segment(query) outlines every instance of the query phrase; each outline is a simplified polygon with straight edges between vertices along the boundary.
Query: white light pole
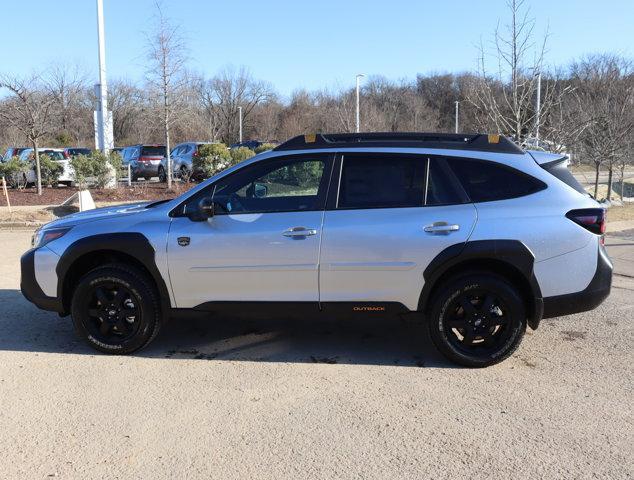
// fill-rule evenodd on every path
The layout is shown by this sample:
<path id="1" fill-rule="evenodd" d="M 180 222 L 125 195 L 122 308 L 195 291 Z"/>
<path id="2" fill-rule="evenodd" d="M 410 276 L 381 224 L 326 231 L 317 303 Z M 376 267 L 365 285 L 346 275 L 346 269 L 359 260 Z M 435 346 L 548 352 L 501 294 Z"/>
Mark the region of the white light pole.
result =
<path id="1" fill-rule="evenodd" d="M 536 74 L 537 78 L 537 82 L 536 103 L 536 116 L 535 131 L 535 135 L 537 143 L 537 146 L 539 146 L 539 132 L 540 124 L 541 102 L 541 71 Z"/>
<path id="2" fill-rule="evenodd" d="M 108 119 L 107 98 L 107 87 L 105 59 L 104 21 L 103 20 L 103 0 L 97 0 L 98 41 L 99 73 L 99 98 L 97 111 L 98 125 L 98 142 L 97 140 L 98 149 L 107 154 L 109 146 L 106 137 L 106 131 Z"/>
<path id="3" fill-rule="evenodd" d="M 455 133 L 458 133 L 459 129 L 459 101 L 455 101 Z"/>
<path id="4" fill-rule="evenodd" d="M 356 77 L 356 132 L 359 133 L 360 131 L 360 79 L 366 75 L 362 74 L 357 74 Z"/>
<path id="5" fill-rule="evenodd" d="M 242 143 L 243 137 L 242 117 L 242 107 L 240 106 L 238 107 L 239 119 L 239 143 Z"/>

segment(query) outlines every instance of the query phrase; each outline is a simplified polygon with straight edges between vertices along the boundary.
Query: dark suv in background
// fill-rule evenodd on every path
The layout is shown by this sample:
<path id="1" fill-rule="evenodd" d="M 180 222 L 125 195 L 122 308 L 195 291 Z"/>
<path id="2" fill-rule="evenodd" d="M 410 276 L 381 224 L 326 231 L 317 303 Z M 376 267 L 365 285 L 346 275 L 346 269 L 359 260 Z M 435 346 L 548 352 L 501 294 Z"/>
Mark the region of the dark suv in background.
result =
<path id="1" fill-rule="evenodd" d="M 151 145 L 147 144 L 143 145 L 142 144 L 125 147 L 122 152 L 122 161 L 124 166 L 130 165 L 132 181 L 136 181 L 140 178 L 148 179 L 159 176 L 159 167 L 166 154 L 166 146 L 157 144 Z"/>

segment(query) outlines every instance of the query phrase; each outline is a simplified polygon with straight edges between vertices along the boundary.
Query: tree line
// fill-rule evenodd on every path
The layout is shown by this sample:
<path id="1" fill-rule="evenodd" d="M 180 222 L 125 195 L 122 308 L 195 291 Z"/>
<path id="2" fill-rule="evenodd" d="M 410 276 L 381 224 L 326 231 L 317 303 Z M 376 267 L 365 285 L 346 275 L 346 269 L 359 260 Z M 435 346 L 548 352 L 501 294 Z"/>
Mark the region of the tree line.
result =
<path id="1" fill-rule="evenodd" d="M 631 59 L 611 53 L 589 55 L 565 65 L 553 67 L 546 64 L 547 35 L 540 39 L 534 32 L 534 22 L 521 0 L 508 0 L 508 25 L 495 31 L 490 40 L 477 50 L 478 68 L 469 72 L 420 74 L 414 79 L 392 80 L 379 75 L 370 76 L 361 84 L 361 131 L 409 131 L 454 132 L 457 101 L 459 129 L 462 133 L 491 132 L 507 135 L 522 146 L 571 153 L 574 161 L 593 165 L 597 174 L 605 167 L 610 173 L 625 169 L 633 154 L 634 114 L 634 71 Z M 155 30 L 147 39 L 147 77 L 141 82 L 115 78 L 109 81 L 108 104 L 113 113 L 115 142 L 119 146 L 138 143 L 178 143 L 185 140 L 218 141 L 230 144 L 238 140 L 239 107 L 242 111 L 244 138 L 278 141 L 309 132 L 352 132 L 355 128 L 355 92 L 353 87 L 312 91 L 298 90 L 284 99 L 269 82 L 254 78 L 247 68 L 226 68 L 211 77 L 188 70 L 186 43 L 157 5 L 158 15 Z M 77 67 L 60 64 L 27 78 L 0 74 L 0 85 L 10 94 L 0 98 L 0 146 L 31 145 L 35 141 L 48 146 L 94 146 L 93 110 L 96 104 L 95 93 L 87 75 Z"/>

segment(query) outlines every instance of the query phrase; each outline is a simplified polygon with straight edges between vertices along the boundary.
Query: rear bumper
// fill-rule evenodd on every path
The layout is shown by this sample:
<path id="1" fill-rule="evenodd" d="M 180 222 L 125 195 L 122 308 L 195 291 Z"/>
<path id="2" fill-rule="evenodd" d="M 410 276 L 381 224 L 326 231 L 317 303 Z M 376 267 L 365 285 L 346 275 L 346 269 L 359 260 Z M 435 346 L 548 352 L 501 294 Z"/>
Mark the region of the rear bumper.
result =
<path id="1" fill-rule="evenodd" d="M 601 304 L 609 295 L 611 289 L 613 265 L 608 256 L 604 246 L 600 245 L 598 251 L 597 268 L 591 282 L 583 291 L 562 295 L 543 298 L 544 308 L 543 318 L 550 318 L 560 316 L 569 315 L 592 310 Z"/>
<path id="2" fill-rule="evenodd" d="M 57 312 L 61 314 L 65 313 L 62 302 L 56 297 L 47 297 L 37 282 L 35 275 L 35 249 L 31 249 L 24 254 L 21 258 L 21 281 L 20 285 L 21 291 L 25 298 L 34 304 L 40 309 Z"/>

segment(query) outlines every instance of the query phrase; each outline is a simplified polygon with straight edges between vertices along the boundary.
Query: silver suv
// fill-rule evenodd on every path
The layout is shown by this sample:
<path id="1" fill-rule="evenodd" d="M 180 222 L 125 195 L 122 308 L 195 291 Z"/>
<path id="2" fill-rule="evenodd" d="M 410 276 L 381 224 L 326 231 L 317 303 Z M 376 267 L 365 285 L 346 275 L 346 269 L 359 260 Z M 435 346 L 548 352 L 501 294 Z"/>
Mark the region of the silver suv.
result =
<path id="1" fill-rule="evenodd" d="M 65 217 L 43 227 L 34 235 L 33 248 L 22 257 L 22 293 L 38 307 L 71 316 L 78 333 L 100 352 L 127 354 L 148 345 L 166 320 L 179 314 L 270 308 L 296 312 L 312 311 L 331 316 L 415 313 L 427 322 L 433 343 L 450 359 L 465 366 L 481 367 L 497 363 L 515 352 L 528 326 L 536 330 L 541 319 L 589 310 L 599 305 L 610 293 L 612 266 L 603 245 L 606 212 L 584 191 L 567 170 L 565 156 L 523 151 L 501 135 L 374 133 L 300 136 L 222 172 L 174 200 L 94 210 Z"/>

